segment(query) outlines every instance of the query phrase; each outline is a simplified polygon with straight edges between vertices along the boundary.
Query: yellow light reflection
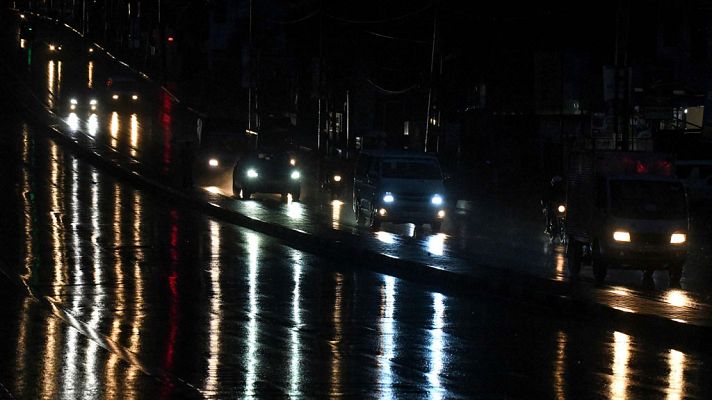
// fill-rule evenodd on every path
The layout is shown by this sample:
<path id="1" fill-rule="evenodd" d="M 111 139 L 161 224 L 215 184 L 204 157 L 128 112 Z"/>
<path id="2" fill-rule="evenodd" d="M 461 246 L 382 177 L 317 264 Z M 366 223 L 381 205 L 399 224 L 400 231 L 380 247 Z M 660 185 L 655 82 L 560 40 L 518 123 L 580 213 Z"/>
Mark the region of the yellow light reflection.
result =
<path id="1" fill-rule="evenodd" d="M 114 260 L 114 273 L 117 283 L 114 292 L 116 296 L 116 300 L 115 311 L 109 334 L 110 339 L 115 343 L 119 343 L 121 331 L 121 327 L 124 319 L 124 311 L 126 304 L 122 256 L 119 252 Z M 120 248 L 123 244 L 122 235 L 123 237 L 122 228 L 123 222 L 122 217 L 123 213 L 122 204 L 122 189 L 119 183 L 114 183 L 113 213 L 112 217 L 113 245 L 114 248 Z M 117 366 L 119 362 L 119 357 L 112 351 L 107 361 L 107 365 L 105 369 L 105 380 L 107 383 L 107 388 L 109 392 L 117 393 L 119 385 Z"/>
<path id="2" fill-rule="evenodd" d="M 50 149 L 51 158 L 50 175 L 50 190 L 52 219 L 51 224 L 51 236 L 53 252 L 53 261 L 51 267 L 53 271 L 51 285 L 53 289 L 51 294 L 56 300 L 59 295 L 59 291 L 66 283 L 63 277 L 64 258 L 62 252 L 64 241 L 62 235 L 61 221 L 58 217 L 60 210 L 64 210 L 61 200 L 61 171 L 59 151 L 56 144 L 52 143 Z M 61 331 L 58 318 L 49 318 L 47 325 L 47 331 L 45 335 L 47 342 L 43 358 L 43 365 L 40 378 L 42 382 L 40 398 L 54 398 L 57 394 L 57 386 L 56 373 L 59 366 L 58 355 Z"/>
<path id="3" fill-rule="evenodd" d="M 66 122 L 72 132 L 76 132 L 79 128 L 79 119 L 76 113 L 72 112 L 71 112 L 67 118 Z"/>
<path id="4" fill-rule="evenodd" d="M 248 294 L 249 300 L 249 308 L 247 330 L 247 339 L 246 378 L 245 397 L 253 397 L 256 395 L 255 391 L 256 375 L 258 360 L 256 356 L 257 345 L 257 319 L 259 312 L 259 308 L 257 288 L 258 268 L 258 260 L 260 249 L 260 238 L 255 233 L 247 232 L 249 274 L 248 281 L 249 290 Z"/>
<path id="5" fill-rule="evenodd" d="M 221 265 L 220 261 L 221 239 L 220 225 L 212 219 L 209 223 L 210 239 L 210 265 L 209 270 L 212 293 L 210 300 L 210 304 L 209 339 L 207 376 L 206 377 L 205 388 L 206 394 L 213 395 L 217 394 L 219 387 L 219 358 L 221 346 L 222 302 L 222 294 L 220 280 L 220 271 Z"/>
<path id="6" fill-rule="evenodd" d="M 87 123 L 87 130 L 90 136 L 95 136 L 98 130 L 99 123 L 98 122 L 98 118 L 97 114 L 93 113 L 89 116 Z"/>
<path id="7" fill-rule="evenodd" d="M 100 222 L 99 189 L 102 181 L 97 171 L 92 171 L 91 175 L 92 179 L 90 208 L 91 212 L 90 218 L 91 222 L 91 241 L 94 245 L 93 260 L 93 278 L 92 283 L 94 288 L 99 288 L 104 280 L 102 267 L 100 239 L 102 235 Z M 94 340 L 88 342 L 84 364 L 86 383 L 87 387 L 95 387 L 99 384 L 99 380 L 97 376 L 99 347 Z M 98 330 L 102 315 L 101 312 L 104 305 L 105 293 L 101 290 L 96 290 L 91 299 L 90 307 L 92 311 L 89 318 L 88 326 L 94 330 Z"/>
<path id="8" fill-rule="evenodd" d="M 93 81 L 94 69 L 94 65 L 93 61 L 89 61 L 88 64 L 87 69 L 88 67 L 88 72 L 87 87 L 89 88 L 93 88 Z"/>
<path id="9" fill-rule="evenodd" d="M 21 278 L 27 285 L 32 276 L 32 270 L 36 260 L 34 253 L 33 239 L 34 235 L 33 209 L 31 180 L 29 168 L 23 168 L 22 190 L 23 215 L 24 222 L 23 227 L 25 244 L 23 257 L 24 261 L 24 271 Z M 33 301 L 31 296 L 25 296 L 22 303 L 22 310 L 20 314 L 20 319 L 16 353 L 18 355 L 16 363 L 17 370 L 16 387 L 19 388 L 26 387 L 28 377 L 26 364 L 28 345 L 27 341 L 29 320 L 29 309 L 30 305 Z M 28 126 L 23 123 L 22 130 L 22 158 L 25 164 L 30 166 L 31 158 L 31 147 Z"/>
<path id="10" fill-rule="evenodd" d="M 62 61 L 58 61 L 57 64 L 57 70 L 56 91 L 56 96 L 61 96 L 62 73 Z"/>
<path id="11" fill-rule="evenodd" d="M 608 292 L 621 296 L 628 296 L 630 293 L 628 289 L 621 287 L 614 287 Z"/>
<path id="12" fill-rule="evenodd" d="M 342 397 L 341 380 L 342 369 L 341 362 L 341 347 L 343 339 L 343 323 L 342 306 L 344 278 L 341 273 L 335 273 L 335 297 L 332 317 L 332 321 L 334 330 L 334 335 L 330 344 L 331 350 L 331 376 L 330 397 Z"/>
<path id="13" fill-rule="evenodd" d="M 431 332 L 431 338 L 429 347 L 430 369 L 427 375 L 430 386 L 429 390 L 430 394 L 430 398 L 437 399 L 442 399 L 445 393 L 440 380 L 440 375 L 443 369 L 443 356 L 444 340 L 443 329 L 445 325 L 444 320 L 445 305 L 443 295 L 439 293 L 433 293 L 433 316 Z"/>
<path id="14" fill-rule="evenodd" d="M 110 133 L 112 138 L 111 143 L 111 147 L 116 148 L 118 145 L 118 140 L 119 124 L 119 120 L 118 113 L 114 111 L 111 115 L 110 124 Z"/>
<path id="15" fill-rule="evenodd" d="M 439 234 L 429 236 L 427 240 L 427 246 L 428 252 L 434 255 L 442 256 L 444 253 L 444 243 L 446 235 L 442 233 L 437 233 Z"/>
<path id="16" fill-rule="evenodd" d="M 562 252 L 557 252 L 555 258 L 556 263 L 555 266 L 555 275 L 554 279 L 557 281 L 563 281 L 565 278 L 565 267 L 564 269 L 565 262 L 565 258 Z"/>
<path id="17" fill-rule="evenodd" d="M 81 305 L 81 301 L 83 297 L 78 289 L 83 287 L 85 283 L 82 270 L 83 260 L 82 248 L 78 228 L 80 224 L 79 210 L 81 207 L 79 196 L 79 166 L 77 158 L 72 160 L 70 191 L 70 203 L 71 207 L 70 224 L 72 228 L 72 245 L 74 252 L 73 263 L 71 263 L 74 278 L 72 282 L 73 287 L 77 289 L 73 290 L 71 294 L 71 314 L 77 316 L 81 315 L 82 310 Z M 75 329 L 69 329 L 67 332 L 65 348 L 66 350 L 66 358 L 68 362 L 66 380 L 63 381 L 63 390 L 66 394 L 76 389 L 77 385 L 76 378 L 79 374 L 79 340 L 80 338 L 79 331 Z"/>
<path id="18" fill-rule="evenodd" d="M 376 233 L 376 238 L 380 241 L 387 244 L 394 244 L 395 242 L 395 235 L 391 234 L 391 233 L 383 231 L 379 231 L 377 232 Z"/>
<path id="19" fill-rule="evenodd" d="M 629 383 L 628 377 L 629 373 L 630 349 L 631 341 L 628 335 L 616 331 L 614 332 L 613 355 L 612 371 L 613 375 L 611 379 L 610 392 L 610 398 L 614 399 L 623 400 L 627 399 L 627 390 Z"/>
<path id="20" fill-rule="evenodd" d="M 381 301 L 379 331 L 380 331 L 380 349 L 378 358 L 379 370 L 379 385 L 383 391 L 383 398 L 393 398 L 393 374 L 391 366 L 392 361 L 395 357 L 395 340 L 396 330 L 394 317 L 395 305 L 395 278 L 391 276 L 386 276 L 381 287 Z"/>
<path id="21" fill-rule="evenodd" d="M 131 328 L 131 334 L 129 338 L 129 350 L 134 354 L 141 354 L 140 338 L 142 338 L 143 324 L 145 318 L 144 311 L 144 293 L 143 276 L 140 262 L 143 257 L 141 253 L 141 259 L 134 260 L 133 265 L 133 278 L 134 288 L 133 303 L 134 307 Z M 134 216 L 133 225 L 133 243 L 136 244 L 140 243 L 140 239 L 141 225 L 144 218 L 142 202 L 142 197 L 138 191 L 134 191 L 133 196 Z M 136 382 L 141 373 L 140 369 L 132 362 L 126 377 L 126 387 L 131 388 L 136 387 Z"/>
<path id="22" fill-rule="evenodd" d="M 675 307 L 688 307 L 693 305 L 693 301 L 689 297 L 684 291 L 675 289 L 677 290 L 671 290 L 666 293 L 665 300 L 667 303 Z"/>
<path id="23" fill-rule="evenodd" d="M 335 200 L 331 202 L 332 208 L 332 228 L 337 229 L 340 227 L 340 223 L 342 210 L 343 202 L 342 202 L 338 200 Z"/>
<path id="24" fill-rule="evenodd" d="M 47 71 L 48 79 L 48 97 L 47 102 L 49 107 L 52 108 L 54 107 L 55 80 L 56 65 L 53 59 L 48 62 L 48 73 Z"/>
<path id="25" fill-rule="evenodd" d="M 686 361 L 685 354 L 671 348 L 668 355 L 669 371 L 668 381 L 669 385 L 667 391 L 667 400 L 680 400 L 685 397 L 684 378 L 684 373 Z"/>
<path id="26" fill-rule="evenodd" d="M 132 157 L 136 157 L 138 148 L 138 134 L 139 124 L 137 114 L 131 114 L 130 123 L 130 149 L 131 147 L 130 153 Z"/>
<path id="27" fill-rule="evenodd" d="M 301 302 L 300 295 L 302 268 L 302 253 L 296 249 L 291 249 L 293 264 L 293 272 L 294 288 L 292 292 L 292 309 L 293 327 L 291 328 L 290 373 L 290 397 L 299 397 L 301 384 L 301 346 L 299 332 L 302 325 L 301 314 Z"/>
<path id="28" fill-rule="evenodd" d="M 554 382 L 555 398 L 558 400 L 564 400 L 567 398 L 566 393 L 566 380 L 565 376 L 566 370 L 566 358 L 567 336 L 565 332 L 559 330 L 557 338 L 557 350 L 554 365 Z"/>

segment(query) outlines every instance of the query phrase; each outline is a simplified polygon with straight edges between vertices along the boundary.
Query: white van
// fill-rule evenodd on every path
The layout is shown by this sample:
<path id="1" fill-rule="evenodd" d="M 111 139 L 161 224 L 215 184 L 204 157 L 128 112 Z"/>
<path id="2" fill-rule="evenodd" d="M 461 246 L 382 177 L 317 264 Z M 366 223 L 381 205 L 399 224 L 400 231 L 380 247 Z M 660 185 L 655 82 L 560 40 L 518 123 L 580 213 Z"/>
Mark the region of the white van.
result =
<path id="1" fill-rule="evenodd" d="M 404 150 L 376 150 L 372 151 L 363 151 L 359 156 L 354 176 L 353 195 L 353 207 L 359 224 L 368 225 L 373 229 L 379 229 L 382 222 L 401 223 L 429 224 L 434 232 L 439 231 L 445 215 L 445 205 L 443 176 L 438 159 L 434 156 L 426 153 Z"/>

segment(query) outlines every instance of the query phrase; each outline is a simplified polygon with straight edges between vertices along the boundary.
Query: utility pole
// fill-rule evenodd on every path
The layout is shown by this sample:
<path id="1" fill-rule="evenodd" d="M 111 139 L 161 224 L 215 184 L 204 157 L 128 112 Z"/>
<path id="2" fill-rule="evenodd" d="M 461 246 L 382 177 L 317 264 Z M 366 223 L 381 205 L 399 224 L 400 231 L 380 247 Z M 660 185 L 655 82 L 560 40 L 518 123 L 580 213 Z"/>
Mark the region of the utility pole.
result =
<path id="1" fill-rule="evenodd" d="M 424 152 L 428 152 L 429 129 L 430 125 L 431 113 L 432 101 L 433 83 L 434 65 L 436 44 L 437 34 L 437 10 L 434 15 L 433 28 L 433 32 L 431 53 L 430 74 L 430 80 L 428 96 L 427 104 L 426 121 L 425 131 L 424 146 Z"/>
<path id="2" fill-rule="evenodd" d="M 252 88 L 253 80 L 252 73 L 253 75 L 252 48 L 252 14 L 253 10 L 252 5 L 252 0 L 249 0 L 249 20 L 248 43 L 248 108 L 248 130 L 252 133 Z"/>

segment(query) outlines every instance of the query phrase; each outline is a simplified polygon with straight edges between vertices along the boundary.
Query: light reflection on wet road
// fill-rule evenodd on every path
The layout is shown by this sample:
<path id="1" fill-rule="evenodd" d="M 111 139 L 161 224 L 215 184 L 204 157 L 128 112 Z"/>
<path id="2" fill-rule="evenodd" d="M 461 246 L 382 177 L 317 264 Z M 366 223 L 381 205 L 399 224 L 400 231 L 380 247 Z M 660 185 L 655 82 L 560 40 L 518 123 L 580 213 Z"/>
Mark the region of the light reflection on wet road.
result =
<path id="1" fill-rule="evenodd" d="M 432 292 L 392 277 L 360 272 L 285 246 L 262 234 L 217 222 L 141 192 L 76 159 L 14 119 L 2 119 L 5 135 L 0 150 L 9 167 L 2 177 L 2 249 L 0 259 L 10 276 L 20 276 L 40 301 L 36 301 L 2 279 L 0 382 L 19 398 L 325 397 L 442 398 L 474 397 L 555 398 L 708 398 L 712 389 L 704 378 L 711 375 L 706 355 L 691 349 L 671 349 L 579 320 L 561 321 L 531 308 L 502 304 L 501 300 L 463 299 Z M 132 119 L 140 133 L 141 116 L 121 118 L 116 114 L 116 146 L 132 146 Z M 444 254 L 447 235 L 428 236 L 427 250 L 436 256 Z M 298 221 L 304 215 L 301 203 L 290 204 L 286 215 Z M 401 236 L 386 231 L 377 234 L 385 243 L 402 241 Z M 672 292 L 670 303 L 684 305 L 689 299 Z M 340 206 L 334 206 L 332 223 L 341 224 Z"/>

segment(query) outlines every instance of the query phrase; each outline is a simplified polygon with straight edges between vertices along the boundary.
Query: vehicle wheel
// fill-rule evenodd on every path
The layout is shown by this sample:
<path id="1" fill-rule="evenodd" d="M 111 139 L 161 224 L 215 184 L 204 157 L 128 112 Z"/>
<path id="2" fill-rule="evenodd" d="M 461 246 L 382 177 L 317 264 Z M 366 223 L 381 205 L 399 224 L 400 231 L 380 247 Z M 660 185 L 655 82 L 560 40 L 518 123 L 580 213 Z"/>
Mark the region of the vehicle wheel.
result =
<path id="1" fill-rule="evenodd" d="M 568 270 L 572 275 L 576 276 L 580 273 L 582 262 L 582 247 L 581 243 L 572 238 L 569 238 L 566 250 L 568 258 Z"/>
<path id="2" fill-rule="evenodd" d="M 680 286 L 680 281 L 682 276 L 683 266 L 682 264 L 671 264 L 669 268 L 669 277 L 670 287 L 679 288 Z"/>
<path id="3" fill-rule="evenodd" d="M 593 252 L 592 257 L 592 267 L 596 285 L 602 285 L 605 281 L 607 273 L 607 266 L 600 254 L 600 250 L 598 244 L 594 244 Z"/>
<path id="4" fill-rule="evenodd" d="M 430 224 L 431 230 L 434 233 L 438 233 L 441 231 L 442 223 L 443 222 L 438 221 L 437 222 L 433 222 Z"/>

